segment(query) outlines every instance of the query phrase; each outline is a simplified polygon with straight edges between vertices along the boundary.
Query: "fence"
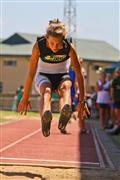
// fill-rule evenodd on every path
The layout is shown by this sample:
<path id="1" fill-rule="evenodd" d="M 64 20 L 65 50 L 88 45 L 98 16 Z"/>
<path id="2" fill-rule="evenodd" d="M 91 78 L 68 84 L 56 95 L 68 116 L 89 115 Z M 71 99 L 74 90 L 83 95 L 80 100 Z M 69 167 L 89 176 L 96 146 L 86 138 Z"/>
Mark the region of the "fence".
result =
<path id="1" fill-rule="evenodd" d="M 14 100 L 15 96 L 14 94 L 1 94 L 0 99 L 0 109 L 5 110 L 13 110 L 14 103 L 15 99 Z M 32 95 L 31 94 L 30 99 L 32 106 L 32 111 L 39 111 L 40 105 L 39 107 L 40 96 L 36 95 Z M 59 112 L 59 108 L 58 97 L 53 94 L 51 105 L 52 112 Z"/>

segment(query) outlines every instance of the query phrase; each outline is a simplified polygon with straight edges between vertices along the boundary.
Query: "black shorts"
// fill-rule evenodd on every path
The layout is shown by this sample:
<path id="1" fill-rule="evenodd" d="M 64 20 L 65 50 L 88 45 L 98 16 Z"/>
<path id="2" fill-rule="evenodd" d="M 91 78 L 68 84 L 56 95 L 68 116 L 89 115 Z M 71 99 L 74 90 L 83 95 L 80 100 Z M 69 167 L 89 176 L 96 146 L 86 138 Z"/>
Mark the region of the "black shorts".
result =
<path id="1" fill-rule="evenodd" d="M 72 81 L 68 73 L 53 74 L 41 73 L 40 71 L 39 75 L 41 75 L 47 78 L 51 84 L 52 85 L 52 89 L 53 91 L 58 89 L 59 86 L 61 82 L 66 81 L 64 80 L 68 80 Z"/>
<path id="2" fill-rule="evenodd" d="M 99 103 L 98 104 L 100 108 L 105 108 L 106 109 L 110 108 L 110 105 L 109 104 Z"/>

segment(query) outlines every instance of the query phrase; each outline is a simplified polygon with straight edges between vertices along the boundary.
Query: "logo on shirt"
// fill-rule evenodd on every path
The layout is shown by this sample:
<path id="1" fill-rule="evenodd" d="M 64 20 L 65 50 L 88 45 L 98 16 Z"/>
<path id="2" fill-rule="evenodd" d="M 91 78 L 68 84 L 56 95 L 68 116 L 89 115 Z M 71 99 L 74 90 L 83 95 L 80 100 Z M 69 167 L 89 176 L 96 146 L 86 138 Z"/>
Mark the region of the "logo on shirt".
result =
<path id="1" fill-rule="evenodd" d="M 59 55 L 51 54 L 53 55 L 49 55 L 45 56 L 45 60 L 48 62 L 60 62 L 65 60 L 66 56 L 67 55 Z"/>

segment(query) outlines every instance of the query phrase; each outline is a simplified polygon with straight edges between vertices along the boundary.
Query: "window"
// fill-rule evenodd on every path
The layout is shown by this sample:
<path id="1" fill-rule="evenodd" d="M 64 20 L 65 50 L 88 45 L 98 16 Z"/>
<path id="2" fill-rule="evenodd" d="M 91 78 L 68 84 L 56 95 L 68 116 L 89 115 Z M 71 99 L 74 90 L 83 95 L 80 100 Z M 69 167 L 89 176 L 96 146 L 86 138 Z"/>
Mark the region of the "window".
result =
<path id="1" fill-rule="evenodd" d="M 16 66 L 17 65 L 17 61 L 13 60 L 4 60 L 3 65 L 6 66 Z"/>
<path id="2" fill-rule="evenodd" d="M 0 93 L 4 92 L 3 91 L 3 82 L 0 81 Z"/>

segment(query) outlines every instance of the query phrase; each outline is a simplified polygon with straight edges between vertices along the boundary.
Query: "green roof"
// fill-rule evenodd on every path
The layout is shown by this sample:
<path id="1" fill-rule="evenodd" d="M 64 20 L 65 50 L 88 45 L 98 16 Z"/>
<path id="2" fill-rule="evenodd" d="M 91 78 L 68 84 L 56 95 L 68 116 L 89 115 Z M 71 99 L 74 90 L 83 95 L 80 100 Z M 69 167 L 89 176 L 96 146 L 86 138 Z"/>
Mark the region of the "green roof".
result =
<path id="1" fill-rule="evenodd" d="M 34 44 L 38 36 L 39 35 L 34 34 L 36 35 L 33 34 L 23 33 L 16 33 L 14 34 L 6 39 L 5 38 L 2 42 L 1 55 L 20 55 L 27 56 L 25 55 L 30 56 L 32 52 L 33 43 Z"/>
<path id="2" fill-rule="evenodd" d="M 83 39 L 77 39 L 76 43 L 77 47 L 77 51 L 81 58 L 89 60 L 93 60 L 108 61 L 118 61 L 120 58 L 120 52 L 115 48 L 106 42 L 104 41 L 93 40 Z"/>
<path id="3" fill-rule="evenodd" d="M 95 40 L 83 39 L 77 39 L 76 42 L 76 49 L 79 56 L 85 60 L 94 61 L 101 61 L 116 62 L 120 60 L 120 51 L 119 51 L 115 48 L 106 42 L 104 41 Z M 2 46 L 0 55 L 21 55 L 26 56 L 26 55 L 30 56 L 32 52 L 32 48 L 38 36 L 41 36 L 36 34 L 22 33 L 16 33 L 3 40 L 1 44 Z"/>
<path id="4" fill-rule="evenodd" d="M 0 51 L 1 55 L 12 55 L 17 56 L 15 55 L 26 56 L 30 56 L 32 52 L 32 50 L 33 44 L 23 44 L 11 46 L 11 45 L 2 44 L 1 49 L 1 53 Z"/>
<path id="5" fill-rule="evenodd" d="M 30 44 L 35 42 L 37 35 L 35 34 L 21 33 L 16 33 L 14 34 L 6 39 L 5 38 L 2 42 L 3 44 L 12 45 L 26 44 Z"/>

